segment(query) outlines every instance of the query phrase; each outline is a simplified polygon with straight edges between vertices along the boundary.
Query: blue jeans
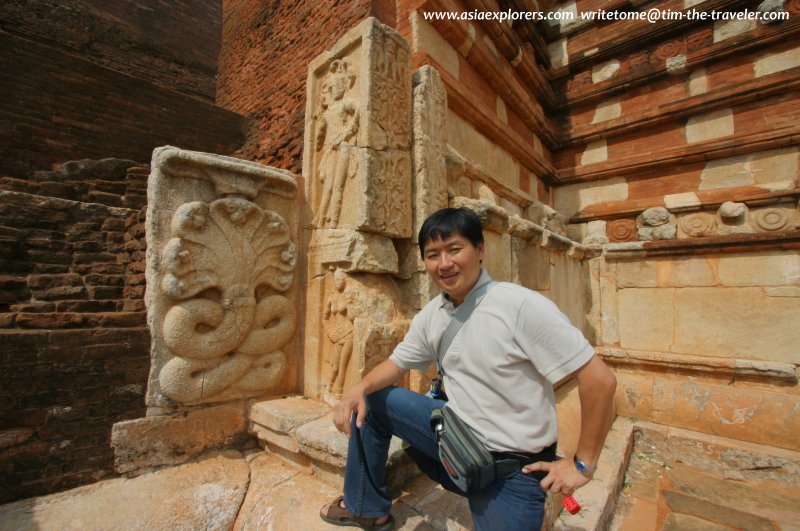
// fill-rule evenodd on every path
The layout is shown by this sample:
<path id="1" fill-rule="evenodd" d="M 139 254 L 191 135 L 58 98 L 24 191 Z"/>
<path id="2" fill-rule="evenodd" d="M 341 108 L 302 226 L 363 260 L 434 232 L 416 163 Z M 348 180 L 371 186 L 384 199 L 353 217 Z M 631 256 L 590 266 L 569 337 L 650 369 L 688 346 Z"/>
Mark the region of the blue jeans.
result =
<path id="1" fill-rule="evenodd" d="M 352 421 L 344 486 L 344 504 L 353 515 L 366 518 L 377 518 L 389 513 L 392 503 L 386 488 L 386 464 L 391 437 L 394 435 L 404 440 L 411 446 L 407 452 L 425 474 L 448 490 L 461 495 L 466 495 L 453 484 L 439 460 L 436 439 L 429 420 L 433 409 L 444 406 L 446 402 L 428 397 L 402 388 L 389 387 L 367 396 L 367 414 L 361 430 L 355 427 L 355 414 Z M 543 518 L 545 495 L 540 488 L 538 480 L 531 475 L 519 472 L 507 478 L 499 478 L 483 490 L 467 494 L 475 530 L 497 531 L 506 530 L 540 530 Z"/>

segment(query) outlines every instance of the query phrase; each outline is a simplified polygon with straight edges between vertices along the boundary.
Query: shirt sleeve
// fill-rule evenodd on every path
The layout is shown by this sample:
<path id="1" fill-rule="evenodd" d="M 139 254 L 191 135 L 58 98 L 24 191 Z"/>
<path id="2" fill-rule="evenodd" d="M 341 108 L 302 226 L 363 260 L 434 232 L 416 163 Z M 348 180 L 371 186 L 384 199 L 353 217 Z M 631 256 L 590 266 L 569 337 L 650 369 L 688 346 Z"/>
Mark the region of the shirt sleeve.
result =
<path id="1" fill-rule="evenodd" d="M 515 340 L 529 357 L 536 368 L 550 383 L 554 384 L 588 363 L 595 353 L 595 349 L 552 301 L 537 293 L 533 293 L 533 296 L 526 298 L 520 307 L 515 334 Z"/>
<path id="2" fill-rule="evenodd" d="M 435 360 L 436 355 L 434 351 L 430 346 L 426 338 L 424 322 L 428 308 L 423 308 L 412 320 L 411 324 L 407 333 L 403 340 L 398 344 L 389 359 L 399 367 L 408 370 L 413 369 L 424 370 L 431 363 Z"/>

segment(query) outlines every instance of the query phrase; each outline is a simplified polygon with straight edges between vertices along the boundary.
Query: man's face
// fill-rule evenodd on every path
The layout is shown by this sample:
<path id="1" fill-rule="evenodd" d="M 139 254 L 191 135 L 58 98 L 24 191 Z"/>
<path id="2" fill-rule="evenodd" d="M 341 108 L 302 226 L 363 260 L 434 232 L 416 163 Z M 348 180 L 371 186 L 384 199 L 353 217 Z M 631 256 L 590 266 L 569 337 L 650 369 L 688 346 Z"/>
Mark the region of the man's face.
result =
<path id="1" fill-rule="evenodd" d="M 475 246 L 467 239 L 459 234 L 454 234 L 445 239 L 430 240 L 425 244 L 423 256 L 427 271 L 434 282 L 457 305 L 461 303 L 474 286 L 480 276 L 481 264 L 484 254 L 484 248 L 483 244 Z"/>

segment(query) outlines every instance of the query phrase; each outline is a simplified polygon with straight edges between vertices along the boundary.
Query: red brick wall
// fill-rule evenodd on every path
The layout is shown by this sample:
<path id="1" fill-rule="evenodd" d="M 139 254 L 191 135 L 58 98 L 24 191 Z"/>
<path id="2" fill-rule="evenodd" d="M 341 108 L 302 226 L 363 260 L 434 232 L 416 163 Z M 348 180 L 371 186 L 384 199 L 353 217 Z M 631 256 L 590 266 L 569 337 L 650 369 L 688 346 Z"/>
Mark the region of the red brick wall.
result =
<path id="1" fill-rule="evenodd" d="M 223 0 L 223 42 L 219 65 L 219 80 L 217 88 L 217 102 L 221 106 L 254 119 L 254 125 L 240 154 L 244 158 L 287 169 L 299 175 L 302 170 L 302 157 L 307 70 L 309 62 L 320 53 L 332 47 L 339 38 L 365 18 L 373 16 L 383 23 L 395 27 L 395 0 L 341 0 L 321 3 L 307 2 L 286 2 L 255 0 Z"/>
<path id="2" fill-rule="evenodd" d="M 0 178 L 0 395 L 0 502 L 63 490 L 113 475 L 113 451 L 109 448 L 110 428 L 115 422 L 145 415 L 144 397 L 149 369 L 149 336 L 143 302 L 145 254 L 144 210 L 147 167 L 131 167 L 131 161 L 108 160 L 68 163 L 56 172 L 43 172 L 25 180 Z"/>
<path id="3" fill-rule="evenodd" d="M 103 0 L 5 0 L 0 5 L 0 20 L 4 31 L 53 48 L 80 56 L 87 60 L 133 77 L 143 78 L 164 87 L 214 103 L 215 77 L 220 46 L 222 13 L 220 0 L 195 0 L 176 2 L 169 0 L 135 0 L 111 2 Z"/>
<path id="4" fill-rule="evenodd" d="M 195 98 L 98 65 L 88 60 L 0 31 L 0 113 L 0 175 L 24 177 L 34 170 L 51 169 L 54 164 L 69 160 L 112 157 L 149 161 L 154 147 L 169 144 L 184 148 L 228 154 L 241 146 L 248 122 L 245 118 Z"/>

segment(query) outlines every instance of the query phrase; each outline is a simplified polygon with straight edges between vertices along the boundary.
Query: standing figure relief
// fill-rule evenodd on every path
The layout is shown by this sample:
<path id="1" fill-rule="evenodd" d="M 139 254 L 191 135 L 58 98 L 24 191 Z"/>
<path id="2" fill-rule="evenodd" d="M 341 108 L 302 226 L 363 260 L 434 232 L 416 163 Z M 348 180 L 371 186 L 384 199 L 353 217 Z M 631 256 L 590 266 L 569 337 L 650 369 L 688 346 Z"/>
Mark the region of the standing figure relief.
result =
<path id="1" fill-rule="evenodd" d="M 334 227 L 338 226 L 346 180 L 356 174 L 358 163 L 357 155 L 354 149 L 357 143 L 356 137 L 359 129 L 359 110 L 354 100 L 345 96 L 353 86 L 355 78 L 347 61 L 337 59 L 330 64 L 328 78 L 322 83 L 321 110 L 317 117 L 318 121 L 318 129 L 315 137 L 317 149 L 322 151 L 318 169 L 318 175 L 323 187 L 320 201 L 313 222 L 319 227 Z"/>
<path id="2" fill-rule="evenodd" d="M 328 360 L 331 367 L 331 374 L 327 387 L 328 393 L 335 399 L 341 398 L 343 391 L 349 363 L 352 356 L 354 339 L 354 327 L 351 295 L 346 291 L 347 281 L 347 274 L 341 269 L 337 269 L 334 273 L 334 291 L 329 297 L 324 307 L 323 316 L 324 325 L 332 346 Z"/>
<path id="3" fill-rule="evenodd" d="M 184 404 L 261 394 L 280 383 L 289 363 L 281 349 L 293 336 L 296 325 L 295 309 L 288 298 L 282 294 L 292 285 L 296 254 L 295 245 L 290 241 L 288 225 L 279 215 L 242 198 L 228 197 L 208 203 L 197 201 L 183 204 L 176 210 L 171 223 L 171 238 L 163 248 L 163 271 L 162 288 L 173 304 L 166 313 L 162 329 L 163 340 L 173 356 L 161 369 L 159 379 L 162 392 L 171 399 Z"/>

